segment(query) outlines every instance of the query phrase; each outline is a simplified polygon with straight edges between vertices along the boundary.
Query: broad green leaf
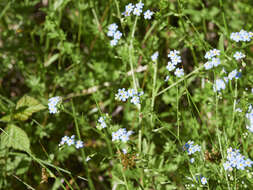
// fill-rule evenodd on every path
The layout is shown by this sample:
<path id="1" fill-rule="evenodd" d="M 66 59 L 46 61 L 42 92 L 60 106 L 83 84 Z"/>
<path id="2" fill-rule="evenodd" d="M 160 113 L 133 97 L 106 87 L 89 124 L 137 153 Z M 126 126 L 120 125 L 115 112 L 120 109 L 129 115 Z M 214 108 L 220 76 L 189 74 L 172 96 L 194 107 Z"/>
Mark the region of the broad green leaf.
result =
<path id="1" fill-rule="evenodd" d="M 30 152 L 30 141 L 25 131 L 18 127 L 12 124 L 10 125 L 9 125 L 5 128 L 4 132 L 1 133 L 0 138 L 0 149 L 9 148 L 11 148 L 28 152 Z"/>
<path id="2" fill-rule="evenodd" d="M 37 112 L 46 108 L 45 106 L 40 103 L 40 102 L 33 98 L 29 96 L 25 95 L 17 102 L 16 109 L 21 111 L 13 116 L 15 117 L 13 118 L 18 119 L 23 121 L 28 119 L 33 113 Z"/>

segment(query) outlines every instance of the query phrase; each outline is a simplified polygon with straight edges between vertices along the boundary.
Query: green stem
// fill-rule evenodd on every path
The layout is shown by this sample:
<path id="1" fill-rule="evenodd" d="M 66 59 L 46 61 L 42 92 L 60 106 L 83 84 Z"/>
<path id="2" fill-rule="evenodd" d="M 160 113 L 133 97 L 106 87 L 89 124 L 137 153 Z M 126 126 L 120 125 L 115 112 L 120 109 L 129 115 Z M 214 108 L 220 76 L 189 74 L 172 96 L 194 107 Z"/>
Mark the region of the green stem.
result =
<path id="1" fill-rule="evenodd" d="M 195 73 L 201 70 L 204 66 L 203 65 L 201 66 L 187 75 L 182 78 L 168 87 L 156 94 L 156 96 L 158 96 L 162 94 L 171 88 L 175 86 L 179 83 L 183 81 L 188 78 Z"/>
<path id="2" fill-rule="evenodd" d="M 153 64 L 153 70 L 154 68 L 153 77 L 153 87 L 152 94 L 151 109 L 151 122 L 152 128 L 154 127 L 153 118 L 154 105 L 155 101 L 156 93 L 157 92 L 156 88 L 157 72 L 157 62 L 156 62 L 154 63 Z"/>
<path id="3" fill-rule="evenodd" d="M 87 174 L 89 189 L 94 190 L 95 190 L 95 189 L 94 185 L 90 176 L 90 174 L 88 170 L 88 167 L 86 162 L 86 158 L 85 154 L 84 149 L 81 149 L 81 152 L 83 164 L 85 168 Z M 77 134 L 78 135 L 78 139 L 81 140 L 81 137 L 79 128 L 76 116 L 74 105 L 72 99 L 71 102 L 72 108 L 74 120 Z"/>
<path id="4" fill-rule="evenodd" d="M 223 4 L 223 0 L 219 0 L 220 6 L 222 10 L 222 16 L 225 29 L 226 35 L 228 35 L 228 29 L 226 20 L 225 15 Z"/>

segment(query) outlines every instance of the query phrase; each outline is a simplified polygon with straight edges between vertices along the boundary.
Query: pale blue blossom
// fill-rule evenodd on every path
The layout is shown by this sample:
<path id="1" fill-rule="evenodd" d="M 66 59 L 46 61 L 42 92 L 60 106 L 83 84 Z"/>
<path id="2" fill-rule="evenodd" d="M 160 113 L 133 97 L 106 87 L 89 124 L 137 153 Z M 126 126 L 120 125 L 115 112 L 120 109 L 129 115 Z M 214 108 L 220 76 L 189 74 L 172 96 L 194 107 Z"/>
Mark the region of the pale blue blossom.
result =
<path id="1" fill-rule="evenodd" d="M 213 88 L 214 92 L 221 91 L 219 90 L 224 90 L 226 86 L 224 81 L 222 79 L 218 79 L 215 81 L 215 85 L 214 83 Z"/>
<path id="2" fill-rule="evenodd" d="M 181 67 L 181 69 L 179 68 L 178 67 L 174 73 L 177 77 L 181 77 L 184 76 L 184 71 Z"/>
<path id="3" fill-rule="evenodd" d="M 239 60 L 246 57 L 245 56 L 243 53 L 237 51 L 233 56 L 236 60 Z"/>
<path id="4" fill-rule="evenodd" d="M 156 52 L 151 56 L 152 61 L 155 62 L 156 62 L 159 54 L 160 53 Z"/>
<path id="5" fill-rule="evenodd" d="M 154 13 L 152 11 L 148 10 L 144 13 L 144 19 L 146 19 L 150 20 L 152 16 Z"/>

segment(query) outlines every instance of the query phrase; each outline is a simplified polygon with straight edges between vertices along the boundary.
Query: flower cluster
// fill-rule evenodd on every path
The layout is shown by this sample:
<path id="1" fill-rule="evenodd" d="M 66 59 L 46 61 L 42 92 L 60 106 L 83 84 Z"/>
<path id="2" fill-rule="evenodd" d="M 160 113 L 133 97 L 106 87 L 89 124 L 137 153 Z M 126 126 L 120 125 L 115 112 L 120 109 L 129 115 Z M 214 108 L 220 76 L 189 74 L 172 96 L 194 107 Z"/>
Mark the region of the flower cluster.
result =
<path id="1" fill-rule="evenodd" d="M 246 127 L 249 131 L 253 133 L 253 109 L 251 104 L 248 109 L 248 113 L 246 113 L 246 118 L 248 123 L 247 123 Z"/>
<path id="2" fill-rule="evenodd" d="M 166 67 L 168 71 L 172 71 L 176 68 L 177 64 L 182 62 L 181 57 L 177 54 L 179 54 L 179 51 L 175 50 L 172 50 L 168 55 L 168 56 L 171 60 L 170 62 L 169 60 L 167 67 Z M 174 73 L 177 77 L 185 76 L 184 75 L 184 70 L 181 68 L 182 69 L 178 68 L 177 68 Z"/>
<path id="3" fill-rule="evenodd" d="M 113 40 L 110 41 L 110 45 L 113 46 L 117 45 L 118 41 L 122 36 L 122 33 L 118 30 L 116 29 L 118 29 L 118 25 L 114 23 L 110 25 L 109 25 L 108 29 L 107 36 L 112 37 L 113 37 Z"/>
<path id="4" fill-rule="evenodd" d="M 84 145 L 83 146 L 83 141 L 79 140 L 75 141 L 75 135 L 73 135 L 70 137 L 66 136 L 62 137 L 61 141 L 59 145 L 60 146 L 64 145 L 65 144 L 69 145 L 67 146 L 76 145 L 74 146 L 78 149 L 83 147 Z"/>
<path id="5" fill-rule="evenodd" d="M 118 93 L 115 96 L 116 99 L 119 100 L 123 101 L 124 102 L 129 98 L 131 98 L 130 102 L 136 105 L 139 104 L 140 104 L 140 96 L 144 94 L 143 92 L 138 93 L 137 91 L 133 89 L 128 89 L 126 92 L 125 88 L 121 88 L 123 89 L 118 89 Z"/>
<path id="6" fill-rule="evenodd" d="M 129 3 L 129 4 L 125 6 L 125 10 L 122 14 L 125 16 L 130 16 L 132 12 L 134 14 L 132 15 L 140 16 L 143 11 L 142 9 L 143 9 L 144 4 L 141 2 L 138 3 L 134 5 L 131 3 Z M 144 13 L 144 19 L 151 19 L 151 18 L 154 13 L 152 11 L 148 10 Z"/>
<path id="7" fill-rule="evenodd" d="M 49 102 L 48 101 L 49 113 L 50 113 L 54 114 L 58 112 L 57 105 L 61 100 L 61 97 L 57 96 L 55 97 L 53 97 L 48 100 Z"/>
<path id="8" fill-rule="evenodd" d="M 220 60 L 217 56 L 221 55 L 220 54 L 220 51 L 216 49 L 212 49 L 214 50 L 211 50 L 207 52 L 206 53 L 204 57 L 209 60 L 204 64 L 205 69 L 208 70 L 214 67 L 218 67 L 216 66 L 220 65 Z"/>
<path id="9" fill-rule="evenodd" d="M 225 76 L 223 81 L 223 79 L 219 79 L 215 80 L 215 84 L 214 82 L 213 88 L 214 92 L 220 91 L 225 89 L 226 88 L 226 84 L 228 81 L 234 79 L 232 78 L 239 79 L 237 78 L 241 77 L 241 72 L 239 72 L 235 69 L 236 70 L 231 71 L 226 78 Z"/>
<path id="10" fill-rule="evenodd" d="M 231 146 L 228 150 L 227 148 L 227 160 L 223 165 L 225 170 L 232 171 L 234 167 L 235 168 L 240 170 L 244 170 L 246 166 L 247 167 L 251 167 L 251 166 L 253 163 L 250 159 L 246 159 L 245 161 L 245 157 L 238 152 L 240 151 L 236 149 L 232 149 Z"/>
<path id="11" fill-rule="evenodd" d="M 244 30 L 239 31 L 241 32 L 235 32 L 231 33 L 230 38 L 231 39 L 236 42 L 241 42 L 239 41 L 247 42 L 251 41 L 251 39 L 253 36 L 253 32 L 248 32 Z"/>
<path id="12" fill-rule="evenodd" d="M 133 131 L 127 131 L 126 128 L 120 128 L 118 131 L 114 132 L 112 132 L 112 141 L 122 140 L 120 141 L 124 142 L 127 142 L 129 140 L 129 136 L 133 134 Z"/>
<path id="13" fill-rule="evenodd" d="M 107 127 L 106 120 L 108 118 L 108 114 L 105 115 L 107 116 L 102 116 L 98 119 L 98 123 L 96 127 L 100 130 Z"/>
<path id="14" fill-rule="evenodd" d="M 196 152 L 201 150 L 201 147 L 198 145 L 193 145 L 194 143 L 194 141 L 189 141 L 183 146 L 183 150 L 187 151 L 188 153 L 188 155 L 194 154 Z"/>

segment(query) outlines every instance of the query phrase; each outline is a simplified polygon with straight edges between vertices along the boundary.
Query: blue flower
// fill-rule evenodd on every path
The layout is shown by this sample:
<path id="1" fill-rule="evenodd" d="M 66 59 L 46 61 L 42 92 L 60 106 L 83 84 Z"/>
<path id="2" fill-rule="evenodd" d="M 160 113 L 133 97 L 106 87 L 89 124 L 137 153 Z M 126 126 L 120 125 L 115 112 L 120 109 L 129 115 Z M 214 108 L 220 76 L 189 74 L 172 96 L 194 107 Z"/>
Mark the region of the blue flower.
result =
<path id="1" fill-rule="evenodd" d="M 204 186 L 207 182 L 207 179 L 204 177 L 201 178 L 201 182 Z"/>
<path id="2" fill-rule="evenodd" d="M 174 66 L 176 65 L 171 62 L 168 62 L 167 66 L 166 67 L 168 71 L 173 71 L 176 67 Z"/>
<path id="3" fill-rule="evenodd" d="M 226 86 L 224 81 L 222 79 L 218 79 L 215 81 L 215 85 L 214 83 L 213 88 L 214 92 L 215 92 L 219 91 L 223 89 L 224 90 Z"/>
<path id="4" fill-rule="evenodd" d="M 236 77 L 238 72 L 237 71 L 236 69 L 234 70 L 233 71 L 229 73 L 228 78 L 230 80 L 231 80 Z"/>
<path id="5" fill-rule="evenodd" d="M 206 70 L 208 70 L 212 68 L 213 68 L 213 64 L 212 61 L 209 61 L 205 63 L 204 66 Z"/>
<path id="6" fill-rule="evenodd" d="M 81 148 L 85 145 L 83 145 L 83 141 L 79 140 L 77 141 L 76 141 L 75 145 L 77 149 Z"/>
<path id="7" fill-rule="evenodd" d="M 111 31 L 116 32 L 116 31 L 118 27 L 118 25 L 114 23 L 112 25 L 111 23 L 108 27 L 109 31 Z"/>
<path id="8" fill-rule="evenodd" d="M 135 4 L 136 8 L 141 9 L 143 8 L 144 4 L 141 2 L 137 3 L 136 6 Z"/>
<path id="9" fill-rule="evenodd" d="M 121 38 L 122 34 L 120 31 L 116 31 L 114 34 L 114 40 L 119 40 Z"/>
<path id="10" fill-rule="evenodd" d="M 142 9 L 135 7 L 137 8 L 134 8 L 133 14 L 137 16 L 140 16 L 141 12 L 142 14 Z"/>
<path id="11" fill-rule="evenodd" d="M 137 96 L 133 96 L 130 102 L 136 105 L 140 103 L 140 98 Z"/>
<path id="12" fill-rule="evenodd" d="M 61 97 L 57 96 L 55 97 L 53 97 L 48 100 L 49 102 L 48 101 L 49 113 L 50 113 L 54 114 L 58 112 L 57 105 L 61 100 Z"/>
<path id="13" fill-rule="evenodd" d="M 182 69 L 177 68 L 175 72 L 173 73 L 178 77 L 180 77 L 184 76 L 184 70 Z"/>
<path id="14" fill-rule="evenodd" d="M 246 57 L 245 56 L 243 53 L 237 51 L 233 56 L 236 60 L 239 60 Z"/>
<path id="15" fill-rule="evenodd" d="M 154 13 L 152 11 L 148 10 L 144 13 L 144 19 L 149 19 L 147 20 L 151 19 L 151 18 Z"/>
<path id="16" fill-rule="evenodd" d="M 159 52 L 155 52 L 151 57 L 152 61 L 155 62 L 156 62 L 159 54 L 157 53 Z"/>
<path id="17" fill-rule="evenodd" d="M 212 58 L 212 60 L 211 61 L 213 66 L 217 67 L 220 63 L 220 59 L 218 58 Z"/>

